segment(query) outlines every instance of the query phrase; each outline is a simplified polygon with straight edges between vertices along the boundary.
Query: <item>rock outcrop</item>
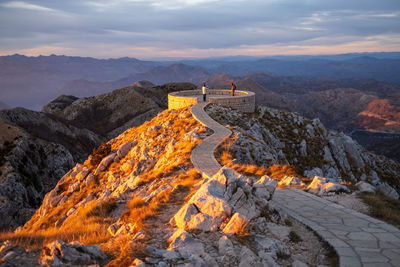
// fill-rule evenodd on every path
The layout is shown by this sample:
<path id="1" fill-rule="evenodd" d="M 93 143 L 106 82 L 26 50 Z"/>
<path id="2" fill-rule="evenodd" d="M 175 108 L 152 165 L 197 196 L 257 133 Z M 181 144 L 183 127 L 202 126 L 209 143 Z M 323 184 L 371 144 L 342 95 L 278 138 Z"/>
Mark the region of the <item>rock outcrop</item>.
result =
<path id="1" fill-rule="evenodd" d="M 310 263 L 314 259 L 305 245 L 310 239 L 296 245 L 290 241 L 289 232 L 299 230 L 290 226 L 286 214 L 272 205 L 270 201 L 277 185 L 276 181 L 267 176 L 244 176 L 227 167 L 222 168 L 215 176 L 205 180 L 194 170 L 189 159 L 192 148 L 210 133 L 192 118 L 188 109 L 176 111 L 164 111 L 151 121 L 139 127 L 130 129 L 108 142 L 111 148 L 100 160 L 92 164 L 95 153 L 82 164 L 77 164 L 60 179 L 56 187 L 46 195 L 41 206 L 27 223 L 15 231 L 15 236 L 9 234 L 11 239 L 20 242 L 19 236 L 30 236 L 30 242 L 40 242 L 45 235 L 47 240 L 40 249 L 27 250 L 22 246 L 9 245 L 4 253 L 0 251 L 1 260 L 7 264 L 9 260 L 34 266 L 41 264 L 55 265 L 84 265 L 108 263 L 115 266 L 126 265 L 149 266 L 177 266 L 191 264 L 195 266 L 247 266 L 251 264 L 257 266 L 289 265 L 295 261 Z M 78 243 L 71 243 L 72 240 L 81 240 L 85 244 L 96 239 L 100 246 L 84 246 Z M 315 236 L 312 244 L 323 250 L 318 240 Z"/>
<path id="2" fill-rule="evenodd" d="M 219 172 L 212 177 L 203 181 L 201 186 L 182 208 L 175 214 L 170 223 L 178 228 L 169 239 L 168 251 L 163 254 L 164 261 L 169 262 L 171 253 L 177 258 L 184 258 L 196 266 L 215 266 L 228 263 L 240 266 L 267 266 L 276 265 L 277 254 L 281 253 L 287 255 L 289 254 L 289 248 L 280 241 L 271 237 L 267 237 L 251 229 L 251 224 L 257 224 L 257 227 L 264 228 L 265 212 L 276 188 L 277 182 L 269 177 L 263 176 L 257 180 L 246 177 L 227 167 L 223 167 Z M 254 234 L 251 248 L 245 245 L 232 244 L 231 238 L 238 236 L 245 236 Z M 219 238 L 215 242 L 202 240 L 190 233 L 200 231 L 206 233 L 215 232 Z M 218 246 L 219 256 L 213 257 L 207 253 L 205 246 Z"/>
<path id="3" fill-rule="evenodd" d="M 11 124 L 0 119 L 0 127 L 2 134 L 0 149 L 0 230 L 13 229 L 26 222 L 40 205 L 45 194 L 54 188 L 60 178 L 74 165 L 74 161 L 70 151 L 63 146 L 59 144 L 36 138 L 15 125 Z"/>
<path id="4" fill-rule="evenodd" d="M 144 122 L 153 118 L 162 110 L 167 107 L 167 96 L 170 92 L 182 90 L 191 90 L 197 87 L 189 83 L 172 83 L 159 86 L 155 86 L 147 82 L 138 82 L 130 86 L 115 90 L 111 92 L 92 97 L 80 98 L 76 98 L 69 96 L 61 96 L 56 99 L 44 107 L 42 111 L 56 116 L 62 118 L 79 127 L 88 129 L 101 136 L 109 138 L 114 138 L 124 131 L 132 127 L 141 125 Z"/>
<path id="5" fill-rule="evenodd" d="M 255 164 L 259 166 L 288 165 L 295 167 L 298 171 L 300 176 L 312 177 L 317 176 L 331 179 L 338 183 L 345 181 L 356 183 L 360 181 L 366 181 L 390 195 L 394 197 L 399 197 L 394 192 L 400 192 L 400 183 L 397 178 L 400 171 L 400 164 L 382 156 L 378 156 L 363 149 L 359 144 L 343 133 L 326 129 L 318 119 L 311 120 L 296 114 L 264 107 L 258 107 L 255 114 L 248 115 L 219 106 L 212 105 L 208 107 L 207 112 L 216 120 L 224 125 L 229 125 L 234 134 L 229 149 L 234 163 L 244 164 L 248 163 Z"/>
<path id="6" fill-rule="evenodd" d="M 102 263 L 107 257 L 101 250 L 98 245 L 85 246 L 81 243 L 78 242 L 66 243 L 60 240 L 56 240 L 54 242 L 46 244 L 42 250 L 42 254 L 39 262 L 44 265 L 49 266 L 85 266 L 97 264 Z"/>

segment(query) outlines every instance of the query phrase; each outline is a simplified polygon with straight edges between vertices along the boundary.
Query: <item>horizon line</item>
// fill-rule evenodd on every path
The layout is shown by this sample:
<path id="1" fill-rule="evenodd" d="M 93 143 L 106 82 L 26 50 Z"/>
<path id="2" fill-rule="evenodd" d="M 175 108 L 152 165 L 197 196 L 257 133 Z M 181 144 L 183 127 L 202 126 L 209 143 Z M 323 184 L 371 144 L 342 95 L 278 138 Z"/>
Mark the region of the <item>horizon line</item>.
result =
<path id="1" fill-rule="evenodd" d="M 9 54 L 0 54 L 0 58 L 1 57 L 22 56 L 30 58 L 47 57 L 54 56 L 63 57 L 61 56 L 67 57 L 90 58 L 101 60 L 122 59 L 126 58 L 129 59 L 135 59 L 145 61 L 164 61 L 187 60 L 191 60 L 212 59 L 241 57 L 258 59 L 262 58 L 275 57 L 311 57 L 334 56 L 356 55 L 359 54 L 391 54 L 400 53 L 400 49 L 399 51 L 372 51 L 354 52 L 343 53 L 311 54 L 282 54 L 260 55 L 259 56 L 255 55 L 236 54 L 221 56 L 207 56 L 179 57 L 133 57 L 129 56 L 119 57 L 96 57 L 90 56 L 76 55 L 54 54 L 55 53 L 47 54 L 29 55 L 17 53 Z"/>

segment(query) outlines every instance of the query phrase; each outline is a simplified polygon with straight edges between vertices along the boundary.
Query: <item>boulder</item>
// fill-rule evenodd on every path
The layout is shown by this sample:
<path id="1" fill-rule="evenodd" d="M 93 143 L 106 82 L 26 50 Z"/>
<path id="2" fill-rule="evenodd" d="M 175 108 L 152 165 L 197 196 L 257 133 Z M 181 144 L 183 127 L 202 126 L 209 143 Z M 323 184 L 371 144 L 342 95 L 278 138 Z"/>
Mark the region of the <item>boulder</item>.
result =
<path id="1" fill-rule="evenodd" d="M 308 170 L 304 171 L 304 175 L 305 177 L 309 177 L 312 178 L 310 177 L 320 176 L 322 177 L 323 176 L 323 172 L 320 168 L 316 167 L 311 170 Z"/>
<path id="2" fill-rule="evenodd" d="M 259 180 L 254 183 L 253 188 L 255 188 L 255 195 L 260 198 L 267 200 L 270 200 L 272 197 L 277 185 L 277 181 L 267 176 L 262 176 Z"/>
<path id="3" fill-rule="evenodd" d="M 302 186 L 304 185 L 302 181 L 297 177 L 286 176 L 281 180 L 279 181 L 278 186 L 286 187 L 295 186 Z"/>
<path id="4" fill-rule="evenodd" d="M 220 255 L 224 255 L 231 251 L 233 251 L 233 244 L 230 239 L 226 236 L 223 236 L 219 239 L 218 244 L 218 250 Z"/>
<path id="5" fill-rule="evenodd" d="M 58 265 L 60 266 L 69 264 L 70 265 L 85 265 L 98 264 L 105 260 L 108 257 L 103 253 L 98 245 L 85 246 L 79 242 L 65 243 L 59 239 L 55 241 L 47 244 L 43 247 L 42 252 L 40 259 L 40 264 L 49 266 Z"/>
<path id="6" fill-rule="evenodd" d="M 246 228 L 249 222 L 248 218 L 245 217 L 238 213 L 235 213 L 229 221 L 228 223 L 223 230 L 224 233 L 228 235 L 239 234 L 247 234 L 246 231 L 247 230 Z"/>
<path id="7" fill-rule="evenodd" d="M 372 185 L 366 182 L 362 181 L 359 182 L 355 184 L 361 193 L 362 192 L 374 193 L 376 192 L 376 188 Z"/>
<path id="8" fill-rule="evenodd" d="M 126 156 L 129 152 L 132 147 L 137 144 L 137 141 L 129 141 L 120 146 L 117 152 L 116 157 L 120 160 Z"/>
<path id="9" fill-rule="evenodd" d="M 113 162 L 116 156 L 116 153 L 111 153 L 111 154 L 102 159 L 102 160 L 98 166 L 95 172 L 95 175 L 97 175 L 101 173 L 103 171 L 107 169 L 109 165 Z"/>
<path id="10" fill-rule="evenodd" d="M 381 190 L 384 194 L 390 197 L 395 199 L 399 199 L 399 193 L 392 187 L 386 183 L 384 182 L 380 182 L 382 183 L 378 183 L 377 188 L 377 189 Z"/>
<path id="11" fill-rule="evenodd" d="M 182 229 L 178 229 L 168 240 L 169 244 L 168 250 L 177 250 L 184 257 L 189 257 L 194 254 L 204 254 L 204 246 L 202 242 L 194 238 L 188 233 Z"/>
<path id="12" fill-rule="evenodd" d="M 337 193 L 344 192 L 349 193 L 350 191 L 347 187 L 338 183 L 337 183 L 335 179 L 325 178 L 317 176 L 315 176 L 313 180 L 306 190 L 311 193 L 314 194 L 322 196 L 323 195 L 327 195 L 330 193 Z"/>

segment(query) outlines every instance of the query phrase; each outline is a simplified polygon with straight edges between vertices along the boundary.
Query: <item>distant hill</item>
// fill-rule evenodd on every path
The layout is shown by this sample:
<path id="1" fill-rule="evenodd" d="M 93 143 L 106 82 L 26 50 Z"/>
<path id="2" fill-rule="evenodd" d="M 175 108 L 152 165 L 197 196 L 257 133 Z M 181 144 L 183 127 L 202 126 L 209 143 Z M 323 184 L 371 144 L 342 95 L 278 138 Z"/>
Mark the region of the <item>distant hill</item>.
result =
<path id="1" fill-rule="evenodd" d="M 345 79 L 323 78 L 311 78 L 273 75 L 262 73 L 255 73 L 241 78 L 230 76 L 226 74 L 217 74 L 210 77 L 206 82 L 211 88 L 229 88 L 230 82 L 235 81 L 239 89 L 253 91 L 257 94 L 256 104 L 298 113 L 309 118 L 319 118 L 327 127 L 348 133 L 365 147 L 377 153 L 386 155 L 400 161 L 397 144 L 400 127 L 400 85 L 379 82 L 369 79 Z"/>
<path id="2" fill-rule="evenodd" d="M 86 57 L 50 56 L 29 57 L 20 55 L 0 56 L 0 99 L 12 107 L 19 106 L 38 110 L 45 104 L 59 95 L 62 87 L 73 80 L 82 79 L 86 79 L 90 81 L 103 82 L 120 79 L 134 73 L 146 72 L 151 68 L 160 64 L 155 62 L 143 61 L 132 58 L 106 59 L 98 59 Z"/>
<path id="3" fill-rule="evenodd" d="M 129 86 L 106 93 L 91 97 L 78 98 L 73 96 L 62 95 L 43 107 L 42 111 L 44 112 L 66 120 L 70 123 L 80 128 L 85 128 L 90 130 L 103 137 L 111 138 L 121 133 L 125 129 L 142 124 L 143 122 L 152 118 L 159 112 L 168 107 L 167 98 L 168 93 L 175 91 L 186 90 L 192 90 L 196 88 L 196 85 L 189 83 L 170 83 L 162 85 L 144 88 L 136 86 Z M 150 85 L 147 81 L 141 84 Z"/>
<path id="4" fill-rule="evenodd" d="M 207 79 L 210 75 L 207 71 L 202 68 L 181 64 L 173 64 L 169 66 L 161 66 L 155 67 L 146 72 L 132 74 L 118 80 L 107 82 L 94 82 L 83 79 L 74 80 L 69 83 L 60 90 L 60 94 L 68 94 L 82 97 L 85 96 L 91 96 L 94 94 L 99 94 L 109 92 L 114 89 L 115 89 L 131 85 L 133 82 L 146 80 L 147 81 L 157 85 L 175 82 L 188 82 L 196 84 L 200 83 Z M 148 88 L 148 85 L 144 86 Z"/>

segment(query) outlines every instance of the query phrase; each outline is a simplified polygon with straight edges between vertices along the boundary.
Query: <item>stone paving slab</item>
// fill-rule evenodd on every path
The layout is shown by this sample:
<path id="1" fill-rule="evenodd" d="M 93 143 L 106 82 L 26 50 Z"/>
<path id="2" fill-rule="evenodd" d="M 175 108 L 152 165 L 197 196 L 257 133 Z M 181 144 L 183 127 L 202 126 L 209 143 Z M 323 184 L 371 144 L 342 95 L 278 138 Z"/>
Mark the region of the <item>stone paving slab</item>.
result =
<path id="1" fill-rule="evenodd" d="M 231 135 L 231 131 L 226 128 L 215 121 L 206 113 L 204 109 L 210 102 L 201 102 L 191 107 L 191 112 L 195 119 L 205 126 L 209 128 L 213 131 L 213 134 L 204 140 L 192 150 L 191 155 L 191 160 L 194 166 L 201 174 L 211 178 L 215 174 L 220 170 L 221 166 L 217 161 L 214 156 L 214 150 L 227 138 Z"/>
<path id="2" fill-rule="evenodd" d="M 400 266 L 400 230 L 397 228 L 386 223 L 366 215 L 328 201 L 316 196 L 297 189 L 277 189 L 274 194 L 273 201 L 276 205 L 286 211 L 290 216 L 306 225 L 315 231 L 319 236 L 330 244 L 336 251 L 339 257 L 340 266 Z M 308 213 L 311 206 L 313 210 L 313 214 Z"/>

